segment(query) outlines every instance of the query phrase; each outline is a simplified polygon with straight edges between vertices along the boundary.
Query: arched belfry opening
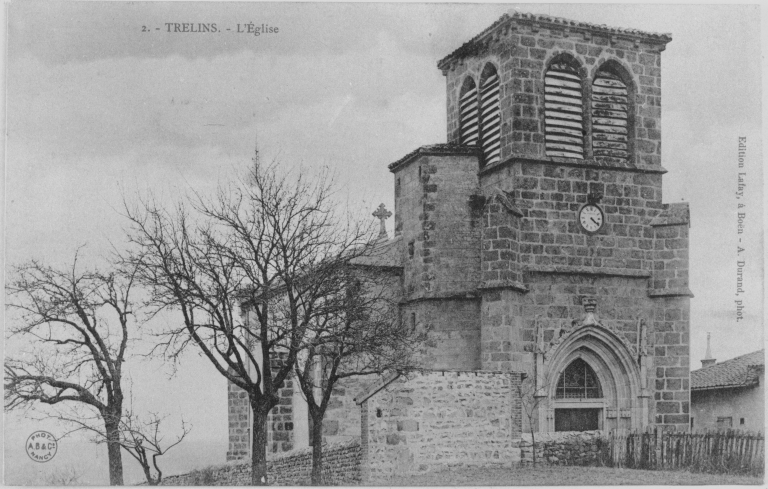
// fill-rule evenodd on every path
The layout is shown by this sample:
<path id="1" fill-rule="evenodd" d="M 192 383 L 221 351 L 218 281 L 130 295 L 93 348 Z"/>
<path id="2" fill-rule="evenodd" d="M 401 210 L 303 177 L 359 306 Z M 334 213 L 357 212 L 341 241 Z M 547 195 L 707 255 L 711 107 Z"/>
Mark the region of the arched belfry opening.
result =
<path id="1" fill-rule="evenodd" d="M 481 136 L 481 145 L 484 157 L 484 165 L 490 165 L 500 161 L 500 136 L 501 124 L 500 101 L 500 81 L 496 67 L 491 63 L 487 63 L 484 68 L 480 80 L 480 114 Z"/>
<path id="2" fill-rule="evenodd" d="M 648 401 L 636 355 L 621 338 L 612 331 L 599 324 L 580 327 L 563 336 L 563 340 L 552 348 L 540 366 L 541 372 L 537 380 L 547 398 L 539 411 L 539 426 L 541 431 L 574 431 L 632 429 L 643 428 L 648 422 Z"/>

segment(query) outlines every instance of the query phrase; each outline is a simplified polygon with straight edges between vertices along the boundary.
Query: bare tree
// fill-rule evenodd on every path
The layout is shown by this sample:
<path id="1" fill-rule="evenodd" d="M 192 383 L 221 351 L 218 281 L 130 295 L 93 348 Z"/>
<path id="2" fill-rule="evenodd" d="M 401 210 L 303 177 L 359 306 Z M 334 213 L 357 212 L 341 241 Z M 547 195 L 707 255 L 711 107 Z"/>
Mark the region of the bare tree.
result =
<path id="1" fill-rule="evenodd" d="M 182 420 L 181 425 L 181 433 L 168 443 L 164 443 L 165 436 L 159 427 L 165 418 L 151 412 L 148 419 L 142 419 L 130 411 L 124 416 L 121 428 L 121 445 L 141 466 L 149 486 L 159 485 L 162 480 L 162 472 L 158 464 L 158 458 L 182 442 L 192 428 Z"/>
<path id="2" fill-rule="evenodd" d="M 393 292 L 398 281 L 385 271 L 353 264 L 356 258 L 368 258 L 356 256 L 347 263 L 337 264 L 337 269 L 324 284 L 326 291 L 321 307 L 317 307 L 306 337 L 307 347 L 298 355 L 295 368 L 296 377 L 307 401 L 309 413 L 312 419 L 313 459 L 311 485 L 322 485 L 322 438 L 324 417 L 335 386 L 344 379 L 388 372 L 407 373 L 417 368 L 415 353 L 419 351 L 425 336 L 399 320 L 398 307 Z M 372 256 L 378 252 L 375 248 L 369 251 Z"/>
<path id="3" fill-rule="evenodd" d="M 133 457 L 141 466 L 148 485 L 158 485 L 162 480 L 162 473 L 157 459 L 182 442 L 185 437 L 191 430 L 191 426 L 182 419 L 180 433 L 168 442 L 165 441 L 166 435 L 160 428 L 161 423 L 168 417 L 154 413 L 149 413 L 144 417 L 140 416 L 134 412 L 131 405 L 123 411 L 119 424 L 119 434 L 117 442 L 110 442 L 106 432 L 98 423 L 98 414 L 94 414 L 75 409 L 70 412 L 57 411 L 58 419 L 73 427 L 62 435 L 60 439 L 77 432 L 85 432 L 90 435 L 91 441 L 97 444 L 116 443 Z"/>
<path id="4" fill-rule="evenodd" d="M 543 408 L 547 401 L 545 393 L 548 387 L 548 381 L 540 379 L 538 380 L 534 377 L 523 372 L 521 382 L 517 384 L 515 392 L 521 404 L 522 411 L 526 418 L 531 436 L 532 463 L 535 468 L 537 463 L 536 446 L 536 440 L 535 436 L 539 414 L 539 409 Z"/>
<path id="5" fill-rule="evenodd" d="M 96 413 L 95 420 L 102 424 L 107 443 L 110 480 L 111 485 L 123 485 L 123 471 L 120 447 L 120 427 L 124 398 L 122 381 L 131 324 L 135 318 L 130 296 L 134 285 L 135 269 L 115 269 L 108 272 L 79 270 L 77 255 L 69 269 L 58 269 L 33 261 L 14 268 L 6 290 L 9 297 L 8 307 L 20 314 L 8 329 L 11 337 L 22 337 L 30 346 L 30 350 L 19 356 L 6 358 L 4 399 L 6 410 L 36 404 L 53 406 L 71 404 Z"/>
<path id="6" fill-rule="evenodd" d="M 190 205 L 180 204 L 169 212 L 151 198 L 142 200 L 135 206 L 126 205 L 126 213 L 131 224 L 129 239 L 135 247 L 134 254 L 125 257 L 127 263 L 139 268 L 139 279 L 151 289 L 150 305 L 157 312 L 168 309 L 178 312 L 181 324 L 168 330 L 158 346 L 171 359 L 189 347 L 196 349 L 210 361 L 220 374 L 247 393 L 253 414 L 252 437 L 252 484 L 267 484 L 266 462 L 267 414 L 278 402 L 277 392 L 292 370 L 299 350 L 304 347 L 306 331 L 325 295 L 324 282 L 351 250 L 359 248 L 367 240 L 364 231 L 337 216 L 331 196 L 332 182 L 325 178 L 311 180 L 279 172 L 277 163 L 262 165 L 257 155 L 246 178 L 221 188 L 211 200 L 195 194 Z M 253 322 L 243 321 L 240 312 L 245 307 Z"/>

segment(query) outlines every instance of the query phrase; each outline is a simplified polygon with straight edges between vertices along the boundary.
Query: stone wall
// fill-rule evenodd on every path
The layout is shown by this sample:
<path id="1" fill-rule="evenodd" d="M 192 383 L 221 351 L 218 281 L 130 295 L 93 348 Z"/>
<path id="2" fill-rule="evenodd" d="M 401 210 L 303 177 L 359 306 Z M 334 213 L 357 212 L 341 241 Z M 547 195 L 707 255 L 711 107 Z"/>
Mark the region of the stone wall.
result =
<path id="1" fill-rule="evenodd" d="M 519 461 L 518 441 L 520 437 L 521 413 L 520 402 L 515 393 L 515 387 L 520 381 L 520 374 L 493 372 L 444 372 L 435 371 L 415 376 L 411 379 L 397 379 L 362 403 L 363 434 L 362 439 L 363 478 L 366 483 L 384 483 L 393 475 L 426 473 L 456 466 L 509 466 Z"/>
<path id="2" fill-rule="evenodd" d="M 657 423 L 670 429 L 685 430 L 689 408 L 689 329 L 688 238 L 689 214 L 687 204 L 662 204 L 661 173 L 622 170 L 567 167 L 550 162 L 512 161 L 507 166 L 482 174 L 481 185 L 490 202 L 483 227 L 481 360 L 483 369 L 532 372 L 536 325 L 544 330 L 544 342 L 550 342 L 556 334 L 567 334 L 571 323 L 584 317 L 581 296 L 593 296 L 597 301 L 597 312 L 604 325 L 617 333 L 629 351 L 636 355 L 638 342 L 638 320 L 647 324 L 647 371 L 643 374 L 653 399 L 642 423 Z M 578 224 L 578 208 L 587 202 L 587 193 L 604 194 L 600 204 L 605 213 L 605 224 L 595 235 L 585 234 Z M 554 382 L 558 373 L 551 372 Z"/>
<path id="3" fill-rule="evenodd" d="M 228 461 L 244 459 L 250 456 L 250 446 L 251 440 L 250 436 L 251 424 L 251 409 L 247 393 L 231 382 L 227 382 L 228 386 L 228 416 L 229 448 L 226 455 L 226 460 Z"/>
<path id="4" fill-rule="evenodd" d="M 360 439 L 361 434 L 360 413 L 360 408 L 354 400 L 372 383 L 379 377 L 371 374 L 370 376 L 345 378 L 337 382 L 332 392 L 332 396 L 327 407 L 323 424 L 323 438 L 325 443 L 342 443 Z"/>
<path id="5" fill-rule="evenodd" d="M 325 483 L 333 485 L 359 485 L 361 481 L 360 462 L 360 444 L 359 439 L 341 444 L 327 444 L 324 448 L 324 466 L 323 475 Z M 198 485 L 217 486 L 236 486 L 251 485 L 251 468 L 250 463 L 237 462 L 196 471 L 186 474 L 165 477 L 161 485 L 178 486 Z M 306 485 L 310 483 L 312 460 L 312 448 L 308 447 L 288 453 L 280 454 L 269 460 L 267 466 L 269 481 L 271 485 L 289 486 Z"/>
<path id="6" fill-rule="evenodd" d="M 294 449 L 294 432 L 293 407 L 294 388 L 301 389 L 290 374 L 287 379 L 283 382 L 277 390 L 278 404 L 269 412 L 267 421 L 268 433 L 267 451 L 273 453 L 288 452 Z M 272 372 L 277 372 L 282 366 L 287 355 L 286 353 L 281 353 L 274 355 L 271 359 L 271 364 Z"/>
<path id="7" fill-rule="evenodd" d="M 600 452 L 603 446 L 600 431 L 588 431 L 586 432 L 552 432 L 535 434 L 537 464 L 582 466 L 595 465 L 599 463 Z M 530 433 L 524 433 L 520 444 L 522 463 L 533 463 L 532 440 Z"/>
<path id="8" fill-rule="evenodd" d="M 480 369 L 479 299 L 476 290 L 480 276 L 480 216 L 472 201 L 478 190 L 478 157 L 464 150 L 451 155 L 452 148 L 437 145 L 433 147 L 421 148 L 392 166 L 396 181 L 395 215 L 397 232 L 401 237 L 402 262 L 404 266 L 402 318 L 430 332 L 422 364 L 425 368 L 467 370 Z"/>

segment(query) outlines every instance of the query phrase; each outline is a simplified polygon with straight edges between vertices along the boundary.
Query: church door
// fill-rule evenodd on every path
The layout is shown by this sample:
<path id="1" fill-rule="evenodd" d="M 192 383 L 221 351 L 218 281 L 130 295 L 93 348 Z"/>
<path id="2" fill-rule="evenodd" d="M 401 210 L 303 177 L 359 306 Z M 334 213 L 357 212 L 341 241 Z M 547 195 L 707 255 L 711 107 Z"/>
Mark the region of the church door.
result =
<path id="1" fill-rule="evenodd" d="M 598 430 L 600 413 L 601 409 L 597 408 L 573 408 L 569 409 L 555 409 L 555 431 L 585 431 Z"/>
<path id="2" fill-rule="evenodd" d="M 556 389 L 556 398 L 554 414 L 555 420 L 555 431 L 588 431 L 601 429 L 602 407 L 595 407 L 603 405 L 603 395 L 601 386 L 594 371 L 585 360 L 577 358 L 567 366 L 560 376 Z"/>

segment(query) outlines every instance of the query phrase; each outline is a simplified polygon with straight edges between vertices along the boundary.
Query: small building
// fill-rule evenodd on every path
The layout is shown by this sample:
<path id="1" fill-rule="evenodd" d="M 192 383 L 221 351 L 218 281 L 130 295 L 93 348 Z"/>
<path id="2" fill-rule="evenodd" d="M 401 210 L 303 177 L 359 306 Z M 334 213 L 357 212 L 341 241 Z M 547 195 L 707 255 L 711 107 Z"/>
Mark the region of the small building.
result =
<path id="1" fill-rule="evenodd" d="M 691 372 L 691 429 L 696 430 L 719 428 L 726 429 L 730 428 L 743 430 L 764 432 L 765 427 L 764 408 L 764 349 L 718 363 L 708 354 L 703 368 Z"/>

